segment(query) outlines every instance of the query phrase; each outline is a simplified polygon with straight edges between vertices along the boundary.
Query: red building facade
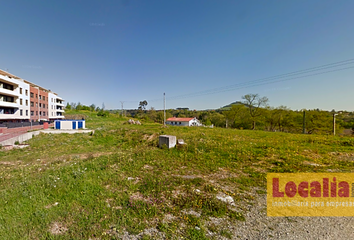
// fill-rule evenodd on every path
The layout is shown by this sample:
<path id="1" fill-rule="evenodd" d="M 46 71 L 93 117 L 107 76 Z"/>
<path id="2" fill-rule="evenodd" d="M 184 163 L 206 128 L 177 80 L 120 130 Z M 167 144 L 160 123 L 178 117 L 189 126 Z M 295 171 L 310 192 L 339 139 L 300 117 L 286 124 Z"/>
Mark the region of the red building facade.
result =
<path id="1" fill-rule="evenodd" d="M 30 118 L 32 122 L 37 121 L 41 121 L 41 120 L 45 121 L 49 119 L 48 108 L 49 110 L 48 97 L 48 90 L 45 89 L 38 86 L 32 85 L 30 87 Z"/>

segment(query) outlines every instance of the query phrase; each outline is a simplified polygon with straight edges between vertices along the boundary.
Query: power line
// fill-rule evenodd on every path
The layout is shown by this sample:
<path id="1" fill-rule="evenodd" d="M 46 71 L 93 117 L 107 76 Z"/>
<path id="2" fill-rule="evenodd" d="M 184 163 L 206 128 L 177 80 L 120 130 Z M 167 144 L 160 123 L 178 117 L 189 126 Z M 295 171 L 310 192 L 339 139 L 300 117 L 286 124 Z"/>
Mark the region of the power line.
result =
<path id="1" fill-rule="evenodd" d="M 233 89 L 236 87 L 245 86 L 258 83 L 264 82 L 268 82 L 273 83 L 273 81 L 271 80 L 280 79 L 296 75 L 299 75 L 312 72 L 316 72 L 316 71 L 328 69 L 354 63 L 354 59 L 350 59 L 350 60 L 343 61 L 334 63 L 306 69 L 288 73 L 284 74 L 276 75 L 271 77 L 263 78 L 246 82 L 243 82 L 235 84 L 217 88 L 192 93 L 175 96 L 169 99 L 175 98 L 173 99 L 177 98 L 180 99 L 181 97 L 188 96 L 194 96 L 197 94 L 202 94 L 212 92 L 222 92 L 222 90 L 227 89 Z M 313 76 L 311 75 L 305 75 L 308 76 Z M 333 65 L 334 66 L 329 66 L 329 65 Z M 306 76 L 302 76 L 300 77 L 304 77 Z M 292 78 L 295 79 L 297 78 Z M 256 86 L 258 85 L 253 85 Z"/>
<path id="2" fill-rule="evenodd" d="M 222 89 L 217 91 L 209 92 L 198 94 L 195 93 L 195 94 L 189 96 L 185 96 L 181 95 L 182 96 L 177 96 L 167 99 L 169 100 L 173 100 L 191 97 L 194 97 L 208 95 L 213 94 L 230 91 L 251 87 L 263 85 L 292 80 L 302 78 L 319 75 L 328 73 L 333 72 L 341 71 L 344 70 L 354 68 L 354 66 L 350 67 L 344 68 L 328 71 L 312 74 L 290 78 L 277 80 L 265 82 L 256 83 L 247 85 L 242 85 L 235 87 L 231 87 L 227 89 Z"/>
<path id="3" fill-rule="evenodd" d="M 250 81 L 238 83 L 231 85 L 226 86 L 202 91 L 179 95 L 168 98 L 168 100 L 173 100 L 201 96 L 207 95 L 236 90 L 239 89 L 257 86 L 292 80 L 302 78 L 324 74 L 332 72 L 335 72 L 344 70 L 354 68 L 354 66 L 347 67 L 338 69 L 335 69 L 327 71 L 322 71 L 324 70 L 338 67 L 350 64 L 354 64 L 354 59 L 349 59 L 347 60 L 341 61 L 333 63 L 322 65 L 315 67 L 305 69 L 277 75 Z M 152 99 L 146 101 L 150 102 L 161 101 L 160 97 L 159 99 Z M 137 101 L 124 101 L 127 102 L 139 102 Z M 311 72 L 313 74 L 307 74 Z"/>

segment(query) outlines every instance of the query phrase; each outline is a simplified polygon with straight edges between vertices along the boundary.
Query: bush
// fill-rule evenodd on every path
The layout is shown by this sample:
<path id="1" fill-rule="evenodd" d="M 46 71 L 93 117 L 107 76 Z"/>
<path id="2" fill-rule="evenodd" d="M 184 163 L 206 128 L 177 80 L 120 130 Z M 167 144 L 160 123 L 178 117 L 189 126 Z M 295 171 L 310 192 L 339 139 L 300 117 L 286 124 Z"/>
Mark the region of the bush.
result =
<path id="1" fill-rule="evenodd" d="M 100 110 L 97 114 L 97 116 L 108 117 L 109 116 L 109 112 L 108 111 Z"/>

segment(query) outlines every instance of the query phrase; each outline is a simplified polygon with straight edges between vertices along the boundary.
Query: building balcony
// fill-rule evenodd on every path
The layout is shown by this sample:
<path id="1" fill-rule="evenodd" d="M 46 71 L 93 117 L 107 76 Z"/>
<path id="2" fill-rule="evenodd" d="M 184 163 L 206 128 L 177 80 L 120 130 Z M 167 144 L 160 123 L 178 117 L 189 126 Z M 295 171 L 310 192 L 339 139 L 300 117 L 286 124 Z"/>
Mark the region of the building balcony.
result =
<path id="1" fill-rule="evenodd" d="M 64 110 L 60 109 L 56 109 L 56 112 L 66 112 Z"/>
<path id="2" fill-rule="evenodd" d="M 20 85 L 14 81 L 18 80 L 16 80 L 12 78 L 10 78 L 6 76 L 0 75 L 0 82 L 6 83 L 14 86 L 14 88 L 16 88 Z"/>
<path id="3" fill-rule="evenodd" d="M 16 102 L 12 102 L 0 101 L 0 106 L 5 107 L 18 108 L 18 104 Z"/>
<path id="4" fill-rule="evenodd" d="M 20 116 L 16 114 L 0 114 L 0 120 L 16 120 L 16 119 L 20 120 L 24 120 L 29 119 L 29 116 Z"/>
<path id="5" fill-rule="evenodd" d="M 63 119 L 66 117 L 62 115 L 59 116 L 50 116 L 49 119 Z"/>
<path id="6" fill-rule="evenodd" d="M 66 106 L 62 103 L 56 103 L 56 106 L 60 106 L 64 107 Z"/>
<path id="7" fill-rule="evenodd" d="M 19 96 L 19 94 L 13 90 L 9 90 L 4 88 L 0 88 L 0 94 L 14 97 L 18 98 Z"/>

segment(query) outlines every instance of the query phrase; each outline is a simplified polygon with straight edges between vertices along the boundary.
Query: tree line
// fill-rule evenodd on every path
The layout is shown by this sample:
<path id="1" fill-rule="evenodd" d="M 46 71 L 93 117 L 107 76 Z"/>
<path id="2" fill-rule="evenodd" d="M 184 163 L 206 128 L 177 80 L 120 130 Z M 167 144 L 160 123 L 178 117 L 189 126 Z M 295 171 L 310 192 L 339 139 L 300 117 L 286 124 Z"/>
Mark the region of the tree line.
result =
<path id="1" fill-rule="evenodd" d="M 203 124 L 208 126 L 212 124 L 217 127 L 223 127 L 241 129 L 247 129 L 295 133 L 303 133 L 304 129 L 307 134 L 332 134 L 333 130 L 333 115 L 336 114 L 336 132 L 339 133 L 344 129 L 350 129 L 354 130 L 354 113 L 350 112 L 343 112 L 337 115 L 335 111 L 326 111 L 318 109 L 312 109 L 292 110 L 286 106 L 272 107 L 268 105 L 269 101 L 267 97 L 262 97 L 257 94 L 248 94 L 241 97 L 242 101 L 232 105 L 228 108 L 224 109 L 195 111 L 184 109 L 179 110 L 173 109 L 166 110 L 166 119 L 170 117 L 197 117 Z M 133 115 L 138 118 L 144 118 L 156 122 L 163 123 L 163 111 L 157 111 L 153 108 L 143 111 L 141 107 L 140 111 L 136 111 Z M 143 106 L 147 106 L 146 101 Z"/>
<path id="2" fill-rule="evenodd" d="M 267 97 L 262 97 L 257 94 L 249 94 L 242 96 L 242 101 L 235 103 L 228 107 L 215 110 L 203 110 L 199 111 L 186 109 L 166 109 L 166 119 L 173 117 L 195 117 L 201 121 L 204 125 L 208 126 L 212 125 L 217 127 L 241 129 L 247 129 L 271 131 L 295 133 L 302 133 L 304 129 L 304 125 L 306 133 L 311 134 L 331 134 L 333 131 L 333 115 L 336 114 L 336 132 L 339 133 L 344 129 L 349 129 L 354 130 L 354 113 L 345 111 L 338 115 L 334 110 L 330 111 L 326 111 L 318 109 L 312 109 L 292 110 L 286 106 L 272 107 L 268 105 L 269 101 Z M 144 101 L 139 102 L 139 107 L 135 110 L 125 110 L 124 115 L 128 117 L 133 117 L 147 121 L 156 122 L 163 124 L 164 118 L 163 110 L 156 110 L 152 107 L 148 110 L 148 103 L 145 99 Z M 80 103 L 68 103 L 66 109 L 85 110 L 96 112 L 100 116 L 106 116 L 110 113 L 118 114 L 122 114 L 121 110 L 112 110 L 108 111 L 104 109 L 104 103 L 101 108 L 93 104 L 86 106 Z"/>

